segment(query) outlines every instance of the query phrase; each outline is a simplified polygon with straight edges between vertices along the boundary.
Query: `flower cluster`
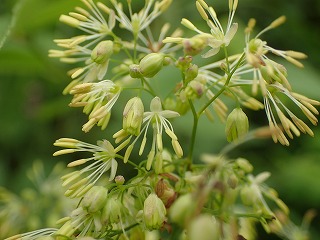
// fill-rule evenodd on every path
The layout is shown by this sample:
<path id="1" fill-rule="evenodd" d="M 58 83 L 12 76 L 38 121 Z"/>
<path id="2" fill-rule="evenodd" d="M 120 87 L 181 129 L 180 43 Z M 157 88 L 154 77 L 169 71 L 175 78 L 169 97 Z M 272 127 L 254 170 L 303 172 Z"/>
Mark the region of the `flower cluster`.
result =
<path id="1" fill-rule="evenodd" d="M 116 160 L 116 153 L 121 150 L 123 146 L 119 146 L 115 149 L 110 142 L 106 140 L 100 141 L 95 145 L 90 144 L 73 139 L 63 138 L 56 141 L 53 145 L 66 148 L 55 152 L 53 156 L 59 156 L 59 155 L 77 152 L 84 152 L 84 151 L 92 153 L 92 156 L 88 158 L 83 158 L 69 163 L 67 167 L 73 167 L 81 165 L 86 163 L 92 161 L 92 163 L 80 170 L 74 171 L 65 175 L 61 178 L 63 182 L 62 186 L 68 186 L 68 189 L 65 193 L 65 195 L 74 198 L 78 198 L 82 196 L 91 189 L 104 173 L 110 170 L 109 181 L 113 180 L 116 174 L 118 164 Z"/>
<path id="2" fill-rule="evenodd" d="M 289 211 L 276 192 L 264 183 L 270 174 L 266 172 L 253 176 L 253 165 L 243 158 L 229 159 L 224 148 L 219 155 L 203 155 L 201 164 L 197 163 L 197 157 L 194 151 L 197 145 L 197 131 L 200 118 L 204 113 L 213 120 L 212 109 L 225 126 L 226 139 L 233 148 L 240 142 L 248 140 L 249 120 L 244 109 L 260 110 L 264 108 L 269 126 L 268 134 L 277 142 L 289 146 L 289 139 L 306 132 L 313 137 L 313 132 L 303 120 L 296 116 L 296 112 L 302 112 L 313 125 L 317 124 L 318 106 L 320 102 L 293 91 L 285 67 L 270 58 L 270 53 L 280 57 L 299 67 L 303 66 L 300 61 L 307 56 L 301 52 L 277 50 L 268 45 L 261 37 L 263 33 L 282 24 L 286 18 L 280 17 L 252 38 L 255 20 L 251 19 L 246 27 L 243 47 L 239 53 L 229 56 L 229 46 L 238 30 L 238 24 L 233 21 L 239 0 L 229 0 L 227 26 L 223 27 L 214 9 L 203 0 L 195 0 L 196 9 L 209 28 L 206 32 L 201 30 L 189 20 L 183 18 L 181 24 L 197 34 L 189 38 L 183 36 L 181 30 L 177 29 L 168 37 L 169 24 L 165 24 L 156 32 L 152 24 L 171 4 L 172 0 L 144 0 L 141 9 L 137 11 L 135 1 L 127 0 L 125 7 L 120 1 L 111 0 L 106 4 L 89 0 L 81 0 L 85 7 L 76 7 L 74 12 L 60 16 L 60 21 L 83 32 L 85 34 L 65 39 L 54 40 L 64 50 L 50 50 L 49 56 L 59 58 L 64 62 L 78 65 L 68 73 L 73 81 L 65 88 L 64 93 L 73 95 L 70 107 L 83 107 L 83 112 L 88 115 L 88 120 L 81 128 L 86 134 L 96 125 L 106 132 L 105 140 L 98 141 L 96 145 L 69 138 L 58 139 L 53 146 L 65 148 L 54 152 L 54 156 L 75 153 L 81 158 L 68 163 L 68 168 L 79 167 L 61 177 L 63 187 L 67 187 L 65 196 L 79 201 L 77 207 L 66 217 L 59 220 L 60 228 L 45 230 L 20 237 L 24 239 L 41 239 L 42 235 L 48 238 L 89 239 L 161 239 L 171 233 L 178 239 L 250 239 L 253 226 L 259 221 L 267 232 L 284 233 L 285 226 L 276 216 L 270 201 L 287 216 Z M 183 136 L 174 126 L 176 118 L 192 116 L 192 125 L 183 126 L 186 131 Z M 124 176 L 132 167 L 137 174 L 127 181 Z M 117 174 L 119 160 L 125 168 L 123 176 Z M 113 116 L 122 111 L 121 121 L 113 121 Z M 180 141 L 184 135 L 190 137 L 190 141 Z M 179 73 L 171 76 L 167 68 Z M 181 125 L 191 123 L 183 120 Z M 160 36 L 154 40 L 155 32 Z M 217 60 L 213 57 L 224 55 Z M 144 109 L 147 103 L 150 110 Z M 207 64 L 201 62 L 205 57 Z M 91 155 L 82 157 L 86 152 Z"/>
<path id="3" fill-rule="evenodd" d="M 286 98 L 299 108 L 304 115 L 308 118 L 313 125 L 317 125 L 318 121 L 316 117 L 319 113 L 315 106 L 319 106 L 320 102 L 309 98 L 299 93 L 293 91 L 290 83 L 287 77 L 287 71 L 284 66 L 270 59 L 267 55 L 271 53 L 281 57 L 298 67 L 304 67 L 300 60 L 307 57 L 302 52 L 278 50 L 267 45 L 267 42 L 260 38 L 263 33 L 275 28 L 284 23 L 285 17 L 281 16 L 251 39 L 251 34 L 256 22 L 251 18 L 245 31 L 245 47 L 243 53 L 229 56 L 222 60 L 208 64 L 199 68 L 198 74 L 186 87 L 182 95 L 180 91 L 179 97 L 189 95 L 184 93 L 191 87 L 199 95 L 205 95 L 212 104 L 220 119 L 224 120 L 226 115 L 227 110 L 216 95 L 223 93 L 232 97 L 240 104 L 250 109 L 257 110 L 264 108 L 266 113 L 272 137 L 275 142 L 279 142 L 283 145 L 290 145 L 287 136 L 292 139 L 294 136 L 300 136 L 301 132 L 313 136 L 313 132 L 304 121 L 297 116 L 291 108 L 290 104 L 286 103 L 283 98 Z M 181 23 L 188 28 L 199 33 L 191 38 L 177 38 L 167 37 L 164 42 L 181 44 L 186 55 L 195 55 L 199 53 L 207 47 L 212 48 L 207 52 L 201 56 L 206 58 L 215 55 L 222 47 L 226 52 L 226 48 L 230 43 L 237 30 L 237 24 L 232 22 L 234 14 L 238 5 L 238 1 L 229 1 L 229 16 L 225 34 L 221 25 L 213 8 L 208 6 L 203 0 L 198 0 L 196 3 L 197 9 L 210 28 L 210 34 L 201 31 L 185 18 Z M 245 86 L 251 86 L 252 90 L 252 96 L 248 95 L 245 90 Z M 263 103 L 261 103 L 257 95 L 259 88 L 263 98 Z M 223 70 L 224 74 L 220 74 L 213 70 L 219 68 Z M 207 104 L 203 110 L 208 116 Z"/>

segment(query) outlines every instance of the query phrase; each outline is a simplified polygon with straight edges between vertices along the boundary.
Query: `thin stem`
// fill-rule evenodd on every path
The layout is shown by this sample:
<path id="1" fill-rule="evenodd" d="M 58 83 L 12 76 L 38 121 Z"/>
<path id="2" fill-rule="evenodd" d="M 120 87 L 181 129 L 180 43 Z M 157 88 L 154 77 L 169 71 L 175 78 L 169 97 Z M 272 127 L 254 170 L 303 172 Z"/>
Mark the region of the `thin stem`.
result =
<path id="1" fill-rule="evenodd" d="M 145 83 L 145 85 L 146 85 L 148 89 L 144 89 L 146 90 L 152 95 L 155 97 L 157 96 L 157 95 L 149 83 L 145 78 L 141 77 L 141 80 L 143 87 Z"/>
<path id="2" fill-rule="evenodd" d="M 193 127 L 192 132 L 191 141 L 189 149 L 188 160 L 188 167 L 189 169 L 192 163 L 193 154 L 195 143 L 196 134 L 197 130 L 199 117 L 193 104 L 191 100 L 188 100 L 190 105 L 193 116 Z"/>
<path id="3" fill-rule="evenodd" d="M 232 70 L 231 72 L 227 73 L 227 75 L 228 75 L 225 83 L 221 88 L 206 104 L 199 110 L 197 114 L 198 118 L 199 118 L 203 111 L 212 104 L 215 100 L 216 99 L 225 91 L 228 86 L 229 82 L 230 82 L 233 75 L 241 63 L 245 55 L 245 53 L 243 53 L 239 59 L 236 65 Z"/>

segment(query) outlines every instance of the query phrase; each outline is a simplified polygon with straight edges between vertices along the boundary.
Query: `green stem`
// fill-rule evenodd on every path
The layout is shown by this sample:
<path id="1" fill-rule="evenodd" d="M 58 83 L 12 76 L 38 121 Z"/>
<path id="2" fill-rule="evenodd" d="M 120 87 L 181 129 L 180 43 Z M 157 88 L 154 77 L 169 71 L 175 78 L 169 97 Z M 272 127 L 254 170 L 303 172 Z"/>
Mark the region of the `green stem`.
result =
<path id="1" fill-rule="evenodd" d="M 222 87 L 207 103 L 198 111 L 197 116 L 199 118 L 203 111 L 209 106 L 225 91 L 228 86 L 229 82 L 230 82 L 233 75 L 241 63 L 245 55 L 244 52 L 239 59 L 236 65 L 232 70 L 232 71 L 227 73 L 227 78 L 225 83 Z"/>
<path id="2" fill-rule="evenodd" d="M 199 118 L 195 108 L 191 100 L 188 100 L 190 105 L 193 116 L 193 127 L 192 132 L 191 141 L 189 149 L 188 158 L 188 168 L 190 168 L 192 163 L 194 149 L 195 143 L 196 135 L 198 124 L 198 122 Z"/>
<path id="3" fill-rule="evenodd" d="M 147 91 L 154 97 L 158 96 L 157 95 L 149 83 L 145 78 L 141 77 L 141 81 L 143 86 L 146 85 L 147 87 L 147 89 L 144 89 Z"/>

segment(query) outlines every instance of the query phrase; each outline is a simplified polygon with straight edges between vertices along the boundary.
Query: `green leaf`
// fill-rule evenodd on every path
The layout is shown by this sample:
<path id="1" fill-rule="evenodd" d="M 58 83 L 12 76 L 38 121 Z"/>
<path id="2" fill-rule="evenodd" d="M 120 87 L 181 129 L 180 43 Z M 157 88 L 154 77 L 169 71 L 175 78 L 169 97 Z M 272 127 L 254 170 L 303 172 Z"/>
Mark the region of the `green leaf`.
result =
<path id="1" fill-rule="evenodd" d="M 12 11 L 12 16 L 10 17 L 9 15 L 5 15 L 0 18 L 0 51 L 6 41 L 10 35 L 13 28 L 16 24 L 17 19 L 23 5 L 26 0 L 19 0 L 15 5 Z"/>

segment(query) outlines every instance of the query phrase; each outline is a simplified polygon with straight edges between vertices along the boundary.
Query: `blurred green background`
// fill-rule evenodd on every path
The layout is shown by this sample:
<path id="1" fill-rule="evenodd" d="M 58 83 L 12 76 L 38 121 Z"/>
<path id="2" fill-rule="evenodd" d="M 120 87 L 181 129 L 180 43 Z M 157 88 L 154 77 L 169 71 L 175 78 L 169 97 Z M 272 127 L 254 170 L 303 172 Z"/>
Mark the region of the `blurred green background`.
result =
<path id="1" fill-rule="evenodd" d="M 70 11 L 81 1 L 73 0 L 0 0 L 0 177 L 0 185 L 18 194 L 24 188 L 32 185 L 26 176 L 26 170 L 31 167 L 34 161 L 40 159 L 44 164 L 45 171 L 50 171 L 57 161 L 69 161 L 68 156 L 57 159 L 51 156 L 56 149 L 52 145 L 55 140 L 61 137 L 70 137 L 91 142 L 108 137 L 106 132 L 102 132 L 96 127 L 87 135 L 80 131 L 82 125 L 86 120 L 80 109 L 71 109 L 67 105 L 72 97 L 61 95 L 62 91 L 69 81 L 66 72 L 71 67 L 60 63 L 55 59 L 49 59 L 46 52 L 54 47 L 53 38 L 65 38 L 70 36 L 70 28 L 58 22 L 59 15 Z M 267 0 L 240 0 L 235 20 L 243 27 L 251 17 L 257 18 L 257 28 L 261 29 L 281 15 L 287 15 L 287 22 L 279 28 L 267 33 L 263 37 L 270 45 L 278 49 L 304 51 L 310 57 L 304 62 L 305 68 L 301 70 L 287 64 L 290 80 L 295 90 L 320 101 L 320 71 L 319 66 L 320 42 L 320 0 Z M 311 208 L 320 210 L 320 128 L 313 127 L 315 138 L 304 135 L 293 140 L 290 147 L 284 147 L 269 140 L 264 140 L 246 143 L 230 153 L 234 157 L 246 157 L 251 161 L 257 172 L 270 171 L 272 176 L 268 183 L 279 191 L 280 196 L 292 210 L 292 215 L 298 226 L 304 213 Z M 222 125 L 216 124 L 210 135 L 205 128 L 199 129 L 197 154 L 204 151 L 216 153 L 226 144 Z M 174 0 L 173 12 L 167 12 L 163 18 L 178 27 L 182 17 L 186 17 L 199 26 L 204 25 L 191 0 L 183 1 Z M 246 111 L 250 118 L 252 127 L 266 124 L 264 112 L 255 113 Z M 227 13 L 227 1 L 217 1 L 207 0 L 208 4 L 212 5 L 222 17 Z M 314 219 L 312 227 L 313 239 L 320 239 L 320 216 Z M 243 48 L 243 41 L 240 37 L 238 42 L 231 46 Z M 259 239 L 270 239 L 270 237 L 262 235 Z M 204 120 L 200 123 L 204 125 L 210 124 Z M 181 133 L 185 130 L 180 126 Z"/>

